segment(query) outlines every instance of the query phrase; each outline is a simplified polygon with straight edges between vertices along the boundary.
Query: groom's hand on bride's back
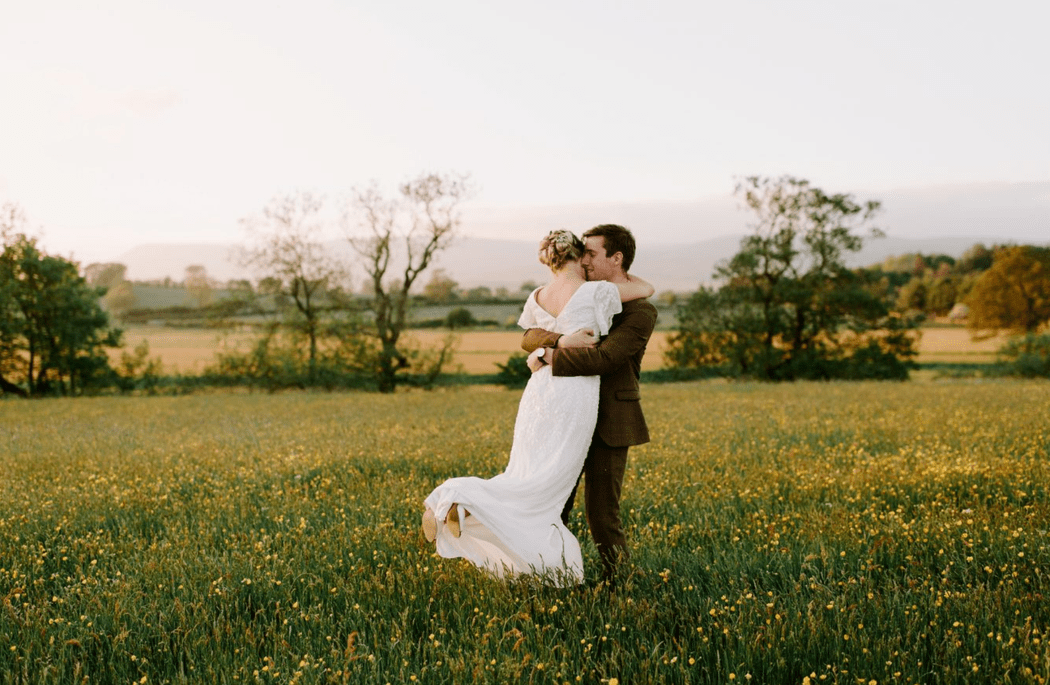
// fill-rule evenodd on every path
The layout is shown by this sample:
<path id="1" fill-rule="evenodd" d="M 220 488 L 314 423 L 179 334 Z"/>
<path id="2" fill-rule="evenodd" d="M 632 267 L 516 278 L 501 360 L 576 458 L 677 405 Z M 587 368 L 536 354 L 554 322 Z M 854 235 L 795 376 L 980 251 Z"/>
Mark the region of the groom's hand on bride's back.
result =
<path id="1" fill-rule="evenodd" d="M 570 334 L 561 336 L 558 340 L 556 346 L 559 348 L 594 348 L 598 341 L 598 338 L 592 329 L 580 329 Z"/>

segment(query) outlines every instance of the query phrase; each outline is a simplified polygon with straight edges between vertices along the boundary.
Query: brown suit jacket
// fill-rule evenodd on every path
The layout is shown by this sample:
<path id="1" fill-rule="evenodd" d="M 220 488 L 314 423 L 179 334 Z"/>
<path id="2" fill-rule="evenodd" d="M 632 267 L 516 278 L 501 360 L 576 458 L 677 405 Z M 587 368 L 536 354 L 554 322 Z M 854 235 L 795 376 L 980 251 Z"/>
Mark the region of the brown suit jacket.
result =
<path id="1" fill-rule="evenodd" d="M 596 432 L 606 444 L 612 447 L 622 447 L 643 444 L 649 441 L 649 434 L 640 403 L 639 380 L 641 363 L 647 343 L 656 323 L 657 309 L 646 300 L 633 300 L 623 304 L 622 312 L 614 316 L 609 334 L 594 348 L 553 349 L 552 373 L 556 376 L 580 376 L 597 375 L 601 377 L 600 394 Z M 529 353 L 540 347 L 554 347 L 560 335 L 539 328 L 526 330 L 521 347 Z"/>

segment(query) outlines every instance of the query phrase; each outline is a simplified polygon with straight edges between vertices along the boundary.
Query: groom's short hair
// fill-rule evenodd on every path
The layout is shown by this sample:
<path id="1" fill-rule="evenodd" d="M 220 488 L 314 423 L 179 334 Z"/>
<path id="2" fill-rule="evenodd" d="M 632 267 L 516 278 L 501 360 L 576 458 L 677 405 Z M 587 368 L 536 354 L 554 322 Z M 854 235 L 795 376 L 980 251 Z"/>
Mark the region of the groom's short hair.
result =
<path id="1" fill-rule="evenodd" d="M 607 258 L 618 252 L 623 254 L 622 267 L 624 274 L 628 271 L 634 259 L 636 246 L 632 233 L 625 227 L 613 224 L 604 224 L 593 227 L 582 234 L 583 239 L 594 236 L 599 236 L 603 237 L 604 244 Z"/>

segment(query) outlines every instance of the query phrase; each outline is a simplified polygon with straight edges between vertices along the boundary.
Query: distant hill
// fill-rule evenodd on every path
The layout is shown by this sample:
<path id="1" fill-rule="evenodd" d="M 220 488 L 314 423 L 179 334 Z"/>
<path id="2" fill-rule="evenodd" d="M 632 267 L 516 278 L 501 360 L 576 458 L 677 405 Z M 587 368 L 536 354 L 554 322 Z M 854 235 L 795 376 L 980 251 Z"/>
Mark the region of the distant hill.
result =
<path id="1" fill-rule="evenodd" d="M 735 253 L 741 236 L 748 232 L 749 213 L 740 210 L 736 199 L 728 195 L 695 202 L 677 203 L 613 203 L 517 208 L 464 206 L 463 233 L 473 237 L 462 238 L 436 260 L 433 268 L 444 268 L 463 288 L 483 285 L 516 289 L 526 280 L 543 281 L 547 272 L 535 259 L 539 237 L 555 227 L 579 230 L 606 221 L 630 226 L 641 244 L 634 270 L 650 279 L 659 290 L 689 291 L 710 280 L 715 264 Z M 853 266 L 881 263 L 888 256 L 917 252 L 946 254 L 957 257 L 978 241 L 987 245 L 1004 242 L 1046 244 L 1050 241 L 1050 182 L 963 184 L 923 188 L 909 188 L 881 193 L 854 192 L 857 200 L 881 199 L 884 208 L 875 221 L 890 237 L 868 241 L 863 251 L 850 259 Z M 253 276 L 236 262 L 236 244 L 145 244 L 114 258 L 128 266 L 128 277 L 133 280 L 183 280 L 187 265 L 202 264 L 211 276 L 219 281 Z M 352 254 L 344 240 L 330 243 L 330 252 L 350 258 Z M 354 274 L 358 286 L 364 279 L 360 271 Z M 521 236 L 518 240 L 492 236 Z"/>
<path id="2" fill-rule="evenodd" d="M 437 257 L 432 268 L 442 268 L 462 287 L 488 286 L 516 289 L 525 281 L 543 282 L 547 276 L 546 269 L 536 260 L 537 244 L 533 241 L 503 240 L 467 237 L 459 240 L 449 249 Z M 632 270 L 650 280 L 658 290 L 693 291 L 702 283 L 710 283 L 716 263 L 731 257 L 739 248 L 742 235 L 729 235 L 690 243 L 641 245 Z M 196 264 L 204 265 L 210 276 L 219 281 L 253 277 L 250 272 L 237 264 L 231 256 L 237 247 L 232 245 L 199 244 L 195 245 L 142 245 L 121 255 L 115 260 L 127 265 L 129 279 L 141 281 L 170 279 L 181 282 L 187 265 Z M 863 251 L 849 258 L 850 266 L 865 266 L 883 262 L 887 257 L 909 253 L 946 254 L 957 258 L 975 243 L 991 244 L 1004 241 L 1003 237 L 989 236 L 910 239 L 891 237 L 867 240 Z M 331 242 L 329 252 L 349 258 L 352 254 L 344 242 Z M 364 279 L 359 269 L 353 275 L 358 286 Z M 423 284 L 429 277 L 429 273 L 422 276 Z"/>
<path id="3" fill-rule="evenodd" d="M 890 236 L 914 239 L 963 237 L 973 240 L 977 236 L 998 236 L 997 241 L 1010 240 L 1025 243 L 1043 243 L 1050 240 L 1050 181 L 1022 183 L 979 183 L 903 188 L 876 193 L 849 190 L 859 200 L 880 200 L 883 207 L 874 222 Z M 546 231 L 556 228 L 581 229 L 608 221 L 631 227 L 642 244 L 690 244 L 722 236 L 747 234 L 751 215 L 740 209 L 740 202 L 729 194 L 691 202 L 598 203 L 555 206 L 499 207 L 464 207 L 463 223 L 465 232 L 478 236 L 493 237 L 519 236 L 537 239 Z M 841 189 L 824 188 L 829 192 Z"/>
<path id="4" fill-rule="evenodd" d="M 230 244 L 202 243 L 187 243 L 183 244 L 144 244 L 135 247 L 111 260 L 128 266 L 127 277 L 132 281 L 161 281 L 167 278 L 181 282 L 185 277 L 185 269 L 191 265 L 203 265 L 211 277 L 221 281 L 251 277 L 250 272 L 237 263 L 237 254 L 238 246 Z"/>

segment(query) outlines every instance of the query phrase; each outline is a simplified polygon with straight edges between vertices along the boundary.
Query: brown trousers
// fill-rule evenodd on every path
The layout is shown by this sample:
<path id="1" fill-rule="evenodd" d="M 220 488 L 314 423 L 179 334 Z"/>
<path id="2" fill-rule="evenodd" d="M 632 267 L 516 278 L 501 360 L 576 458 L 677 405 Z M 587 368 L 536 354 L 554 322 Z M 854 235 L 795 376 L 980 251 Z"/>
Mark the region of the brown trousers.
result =
<path id="1" fill-rule="evenodd" d="M 586 516 L 590 531 L 598 549 L 603 566 L 603 579 L 612 580 L 617 562 L 628 558 L 629 554 L 620 518 L 620 499 L 627 458 L 628 447 L 610 447 L 595 433 L 586 458 L 581 476 L 585 479 L 584 491 Z M 561 516 L 563 523 L 568 524 L 569 515 L 573 507 L 580 478 L 570 494 Z"/>

